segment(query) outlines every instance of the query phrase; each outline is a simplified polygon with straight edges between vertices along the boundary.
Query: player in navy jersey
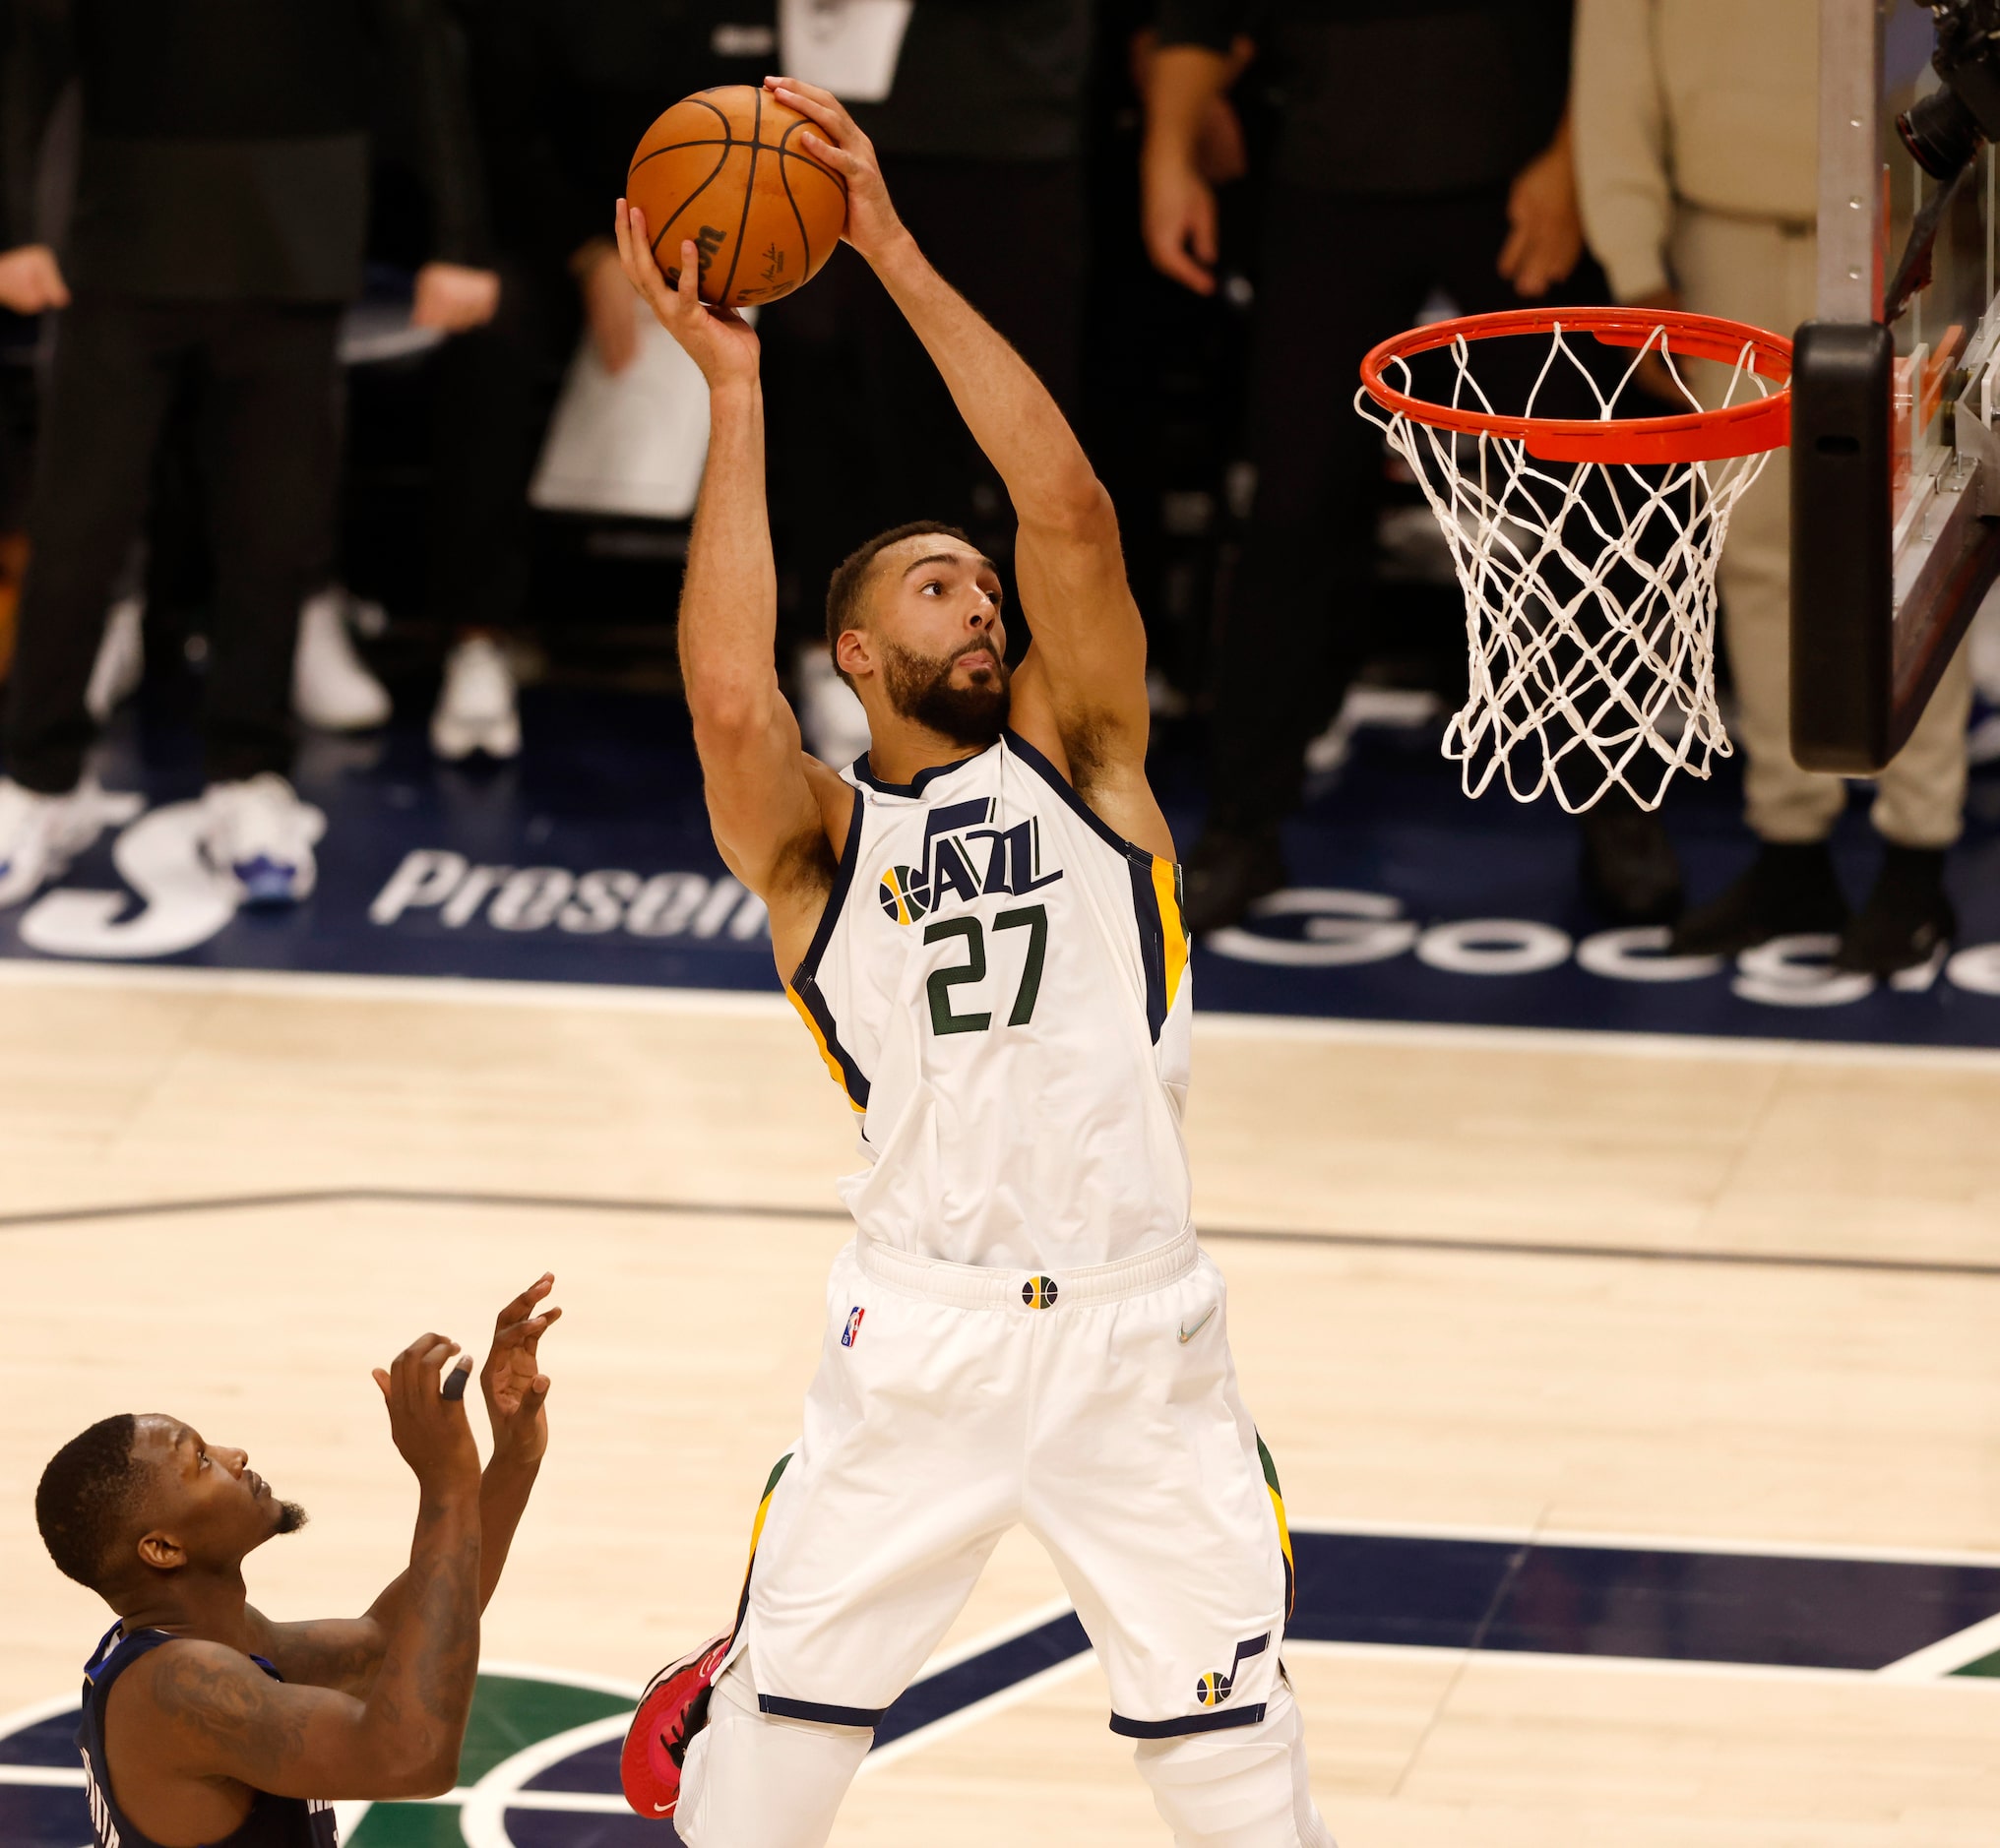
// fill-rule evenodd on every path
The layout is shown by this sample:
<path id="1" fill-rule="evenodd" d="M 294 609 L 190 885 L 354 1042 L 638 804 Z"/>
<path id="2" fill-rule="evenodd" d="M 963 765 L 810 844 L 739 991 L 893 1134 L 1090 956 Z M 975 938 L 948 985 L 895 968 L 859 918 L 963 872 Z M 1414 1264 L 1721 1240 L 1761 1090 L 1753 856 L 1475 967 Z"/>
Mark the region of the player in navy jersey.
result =
<path id="1" fill-rule="evenodd" d="M 36 1494 L 37 1525 L 59 1569 L 97 1592 L 120 1617 L 87 1663 L 79 1738 L 98 1848 L 335 1848 L 334 1801 L 437 1795 L 453 1786 L 477 1665 L 480 1613 L 493 1592 L 546 1446 L 545 1378 L 538 1370 L 537 1341 L 561 1311 L 538 1307 L 554 1283 L 546 1274 L 501 1310 L 481 1382 L 494 1436 L 493 1458 L 482 1475 L 462 1396 L 466 1359 L 449 1393 L 441 1376 L 459 1345 L 427 1332 L 374 1376 L 387 1403 L 393 1442 L 417 1478 L 421 1496 L 409 1566 L 359 1619 L 276 1623 L 247 1602 L 241 1563 L 259 1545 L 304 1525 L 304 1509 L 279 1499 L 241 1451 L 212 1443 L 172 1416 L 127 1414 L 99 1421 L 63 1448 L 45 1469 Z"/>

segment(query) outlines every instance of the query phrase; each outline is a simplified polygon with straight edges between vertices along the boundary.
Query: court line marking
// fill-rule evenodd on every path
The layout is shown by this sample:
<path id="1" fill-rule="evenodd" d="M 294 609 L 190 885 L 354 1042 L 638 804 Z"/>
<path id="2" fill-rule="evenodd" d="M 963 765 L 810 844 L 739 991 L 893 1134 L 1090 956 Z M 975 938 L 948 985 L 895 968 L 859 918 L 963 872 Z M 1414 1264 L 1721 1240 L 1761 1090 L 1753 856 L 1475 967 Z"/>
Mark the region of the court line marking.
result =
<path id="1" fill-rule="evenodd" d="M 1014 1641 L 1050 1623 L 1074 1614 L 1075 1606 L 1069 1599 L 1060 1597 L 1048 1601 L 970 1638 L 954 1648 L 940 1652 L 927 1661 L 911 1685 L 952 1670 L 993 1650 Z"/>
<path id="2" fill-rule="evenodd" d="M 630 1714 L 613 1714 L 537 1740 L 490 1767 L 473 1785 L 446 1794 L 462 1803 L 460 1829 L 467 1848 L 513 1848 L 503 1819 L 515 1797 L 529 1795 L 521 1789 L 531 1778 L 593 1746 L 623 1739 L 631 1724 Z M 554 1808 L 558 1806 L 540 1803 L 518 1807 Z M 627 1808 L 621 1795 L 615 1799 L 619 1809 Z M 590 1794 L 550 1792 L 547 1796 Z"/>
<path id="3" fill-rule="evenodd" d="M 1283 1646 L 1286 1657 L 1394 1662 L 1455 1659 L 1460 1678 L 1476 1663 L 1519 1663 L 1535 1671 L 1579 1669 L 1622 1674 L 1827 1685 L 1980 1688 L 1988 1699 L 2000 1694 L 2000 1681 L 1952 1675 L 1951 1670 L 1991 1650 L 1977 1649 L 1947 1666 L 1918 1670 L 1917 1660 L 2000 1628 L 2000 1616 L 1878 1671 L 1838 1668 L 1287 1638 Z M 605 1793 L 525 1790 L 526 1779 L 595 1744 L 622 1737 L 630 1716 L 613 1715 L 547 1737 L 489 1769 L 475 1784 L 414 1802 L 429 1806 L 464 1807 L 468 1848 L 503 1848 L 505 1834 L 493 1833 L 507 1810 L 625 1815 L 629 1809 L 622 1796 Z M 856 1776 L 887 1769 L 930 1744 L 961 1733 L 1084 1672 L 1096 1658 L 1088 1648 L 869 1754 Z M 83 1768 L 0 1765 L 0 1785 L 83 1789 Z M 1020 1626 L 1006 1626 L 969 1647 L 969 1654 L 1000 1645 L 1021 1633 Z M 60 1700 L 26 1710 L 44 1718 L 74 1710 L 73 1701 Z M 575 1686 L 600 1686 L 599 1681 L 577 1678 Z M 541 1679 L 573 1680 L 568 1675 L 541 1673 Z"/>
<path id="4" fill-rule="evenodd" d="M 626 1679 L 505 1659 L 488 1659 L 482 1656 L 477 1666 L 477 1673 L 481 1676 L 526 1680 L 572 1687 L 624 1699 L 636 1705 L 643 1691 L 642 1684 Z"/>
<path id="5" fill-rule="evenodd" d="M 1955 1678 L 1951 1671 L 1988 1654 L 2000 1639 L 2000 1614 L 1876 1671 L 1663 1658 L 1287 1638 L 1286 1655 L 1354 1660 L 1454 1660 L 1454 1689 L 1476 1661 L 1531 1664 L 1538 1668 L 1607 1670 L 1620 1673 L 1854 1686 L 1992 1686 L 1980 1678 Z M 528 1779 L 592 1746 L 624 1736 L 630 1715 L 613 1714 L 536 1741 L 491 1767 L 475 1784 L 417 1801 L 429 1806 L 460 1807 L 467 1848 L 512 1848 L 503 1821 L 508 1810 L 615 1815 L 628 1811 L 622 1796 L 603 1793 L 525 1790 Z M 868 1755 L 856 1775 L 868 1775 L 1081 1674 L 1096 1660 L 1090 1647 L 950 1713 Z M 1298 1532 L 1391 1532 L 1416 1537 L 1447 1535 L 1562 1544 L 1661 1545 L 1625 1536 L 1583 1536 L 1555 1530 L 1426 1528 L 1382 1523 L 1299 1524 Z M 998 1648 L 1074 1608 L 1058 1598 L 1004 1623 L 926 1662 L 920 1681 Z M 481 1662 L 481 1674 L 547 1681 L 636 1699 L 638 1686 L 622 1679 L 510 1661 Z M 83 1768 L 0 1764 L 0 1785 L 84 1789 Z M 1917 1555 L 1900 1551 L 1790 1547 L 1789 1555 L 1989 1563 L 1978 1556 Z M 0 1718 L 0 1736 L 75 1710 L 73 1697 L 56 1696 Z M 1684 1540 L 1663 1543 L 1668 1550 L 1761 1552 L 1781 1549 L 1737 1542 L 1692 1544 Z M 372 1804 L 339 1805 L 346 1829 L 355 1826 Z"/>
<path id="6" fill-rule="evenodd" d="M 2000 1551 L 1873 1546 L 1781 1539 L 1673 1535 L 1493 1524 L 1299 1516 L 1290 1521 L 1293 1531 L 1344 1536 L 1476 1541 L 1518 1546 L 1539 1546 L 1799 1559 L 1821 1559 L 2000 1570 Z"/>
<path id="7" fill-rule="evenodd" d="M 521 982 L 466 977 L 397 976 L 147 965 L 0 957 L 0 987 L 120 987 L 209 995 L 496 1006 L 535 1010 L 619 1012 L 795 1021 L 790 1005 L 777 992 L 584 983 Z M 2000 1049 L 1758 1036 L 1640 1033 L 1566 1027 L 1533 1027 L 1198 1012 L 1194 1023 L 1198 1037 L 1250 1040 L 1288 1039 L 1352 1046 L 1410 1045 L 1454 1051 L 1578 1052 L 1644 1060 L 1719 1060 L 1826 1065 L 1879 1065 L 2000 1073 Z"/>
<path id="8" fill-rule="evenodd" d="M 52 1718 L 76 1714 L 79 1710 L 79 1695 L 74 1694 L 49 1697 L 0 1715 L 0 1739 L 11 1738 L 14 1734 Z M 18 1768 L 0 1765 L 0 1770 Z"/>
<path id="9" fill-rule="evenodd" d="M 1096 1662 L 1094 1650 L 1090 1647 L 939 1718 L 880 1748 L 871 1749 L 855 1776 L 859 1777 L 887 1768 L 934 1743 L 963 1732 L 998 1712 L 1020 1704 L 1050 1688 L 1083 1673 Z"/>
<path id="10" fill-rule="evenodd" d="M 1466 1666 L 1521 1663 L 1540 1669 L 1590 1669 L 1628 1674 L 1829 1684 L 1862 1687 L 1881 1686 L 1888 1671 L 1613 1655 L 1589 1655 L 1542 1651 L 1333 1641 L 1287 1637 L 1282 1647 L 1285 1655 L 1395 1661 L 1458 1656 Z M 2000 1688 L 2000 1684 L 1985 1678 L 1939 1676 L 1898 1678 L 1890 1685 L 1933 1688 Z"/>
<path id="11" fill-rule="evenodd" d="M 488 1207 L 637 1214 L 844 1222 L 850 1218 L 845 1208 L 772 1202 L 721 1202 L 491 1193 L 470 1190 L 347 1186 L 243 1195 L 35 1209 L 0 1215 L 0 1232 L 139 1217 L 341 1204 L 392 1204 Z M 2000 1262 L 1884 1258 L 1856 1255 L 1581 1244 L 1323 1230 L 1206 1226 L 1199 1235 L 1206 1241 L 1594 1261 L 2000 1279 Z"/>
<path id="12" fill-rule="evenodd" d="M 1888 1665 L 1877 1672 L 1879 1678 L 1899 1682 L 1923 1682 L 1954 1675 L 1956 1671 L 2000 1651 L 2000 1612 Z"/>

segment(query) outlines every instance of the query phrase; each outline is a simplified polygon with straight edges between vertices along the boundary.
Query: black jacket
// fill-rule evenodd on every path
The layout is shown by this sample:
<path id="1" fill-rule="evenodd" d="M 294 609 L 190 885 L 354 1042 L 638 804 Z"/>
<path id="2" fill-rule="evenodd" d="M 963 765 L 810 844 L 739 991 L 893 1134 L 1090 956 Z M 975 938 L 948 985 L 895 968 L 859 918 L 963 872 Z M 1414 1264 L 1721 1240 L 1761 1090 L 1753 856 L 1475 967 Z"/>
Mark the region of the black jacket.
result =
<path id="1" fill-rule="evenodd" d="M 1083 107 L 1092 50 L 1094 0 L 917 0 L 904 44 L 891 93 L 882 103 L 854 107 L 854 118 L 886 156 L 1024 161 L 1073 160 L 1083 152 Z"/>
<path id="2" fill-rule="evenodd" d="M 434 257 L 472 264 L 488 259 L 483 193 L 463 78 L 461 42 L 439 0 L 12 0 L 15 15 L 0 75 L 0 167 L 4 167 L 7 246 L 32 237 L 34 174 L 50 112 L 68 81 L 81 85 L 83 121 L 75 209 L 63 259 L 70 285 L 80 293 L 162 300 L 343 301 L 358 293 L 367 221 L 371 125 L 380 113 L 404 123 L 430 197 Z"/>
<path id="3" fill-rule="evenodd" d="M 503 244 L 546 260 L 570 257 L 592 238 L 609 234 L 611 203 L 622 188 L 633 149 L 650 123 L 676 99 L 701 88 L 758 83 L 779 69 L 777 0 L 456 0 L 470 51 L 475 101 L 493 186 L 495 224 Z M 1094 0 L 917 0 L 889 99 L 855 107 L 855 115 L 886 156 L 1014 160 L 1068 159 L 1080 154 Z"/>
<path id="4" fill-rule="evenodd" d="M 1351 194 L 1432 196 L 1502 184 L 1551 142 L 1563 116 L 1568 91 L 1572 0 L 1159 0 L 1158 25 L 1162 44 L 1197 43 L 1221 51 L 1241 32 L 1259 44 L 1259 67 L 1279 98 L 1281 118 L 1273 175 L 1280 183 Z"/>
<path id="5" fill-rule="evenodd" d="M 492 187 L 496 235 L 507 249 L 544 261 L 564 261 L 592 239 L 610 236 L 613 202 L 622 192 L 634 149 L 649 125 L 675 100 L 695 91 L 726 84 L 759 84 L 776 69 L 775 0 L 455 0 L 471 57 L 472 91 Z"/>

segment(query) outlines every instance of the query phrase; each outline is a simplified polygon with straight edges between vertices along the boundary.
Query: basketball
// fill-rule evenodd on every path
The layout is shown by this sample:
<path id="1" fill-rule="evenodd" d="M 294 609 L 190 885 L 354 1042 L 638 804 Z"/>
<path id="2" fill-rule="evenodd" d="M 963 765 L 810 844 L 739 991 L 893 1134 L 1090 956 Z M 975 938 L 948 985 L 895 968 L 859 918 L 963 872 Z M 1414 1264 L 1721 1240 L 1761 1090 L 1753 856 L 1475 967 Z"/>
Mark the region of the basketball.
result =
<path id="1" fill-rule="evenodd" d="M 806 282 L 829 259 L 845 224 L 846 187 L 839 173 L 802 151 L 799 138 L 814 125 L 761 89 L 738 85 L 700 92 L 673 104 L 652 124 L 635 151 L 628 174 L 627 199 L 643 213 L 652 249 L 669 284 L 678 287 L 681 243 L 692 239 L 699 252 L 698 294 L 713 307 L 759 305 L 782 297 Z"/>

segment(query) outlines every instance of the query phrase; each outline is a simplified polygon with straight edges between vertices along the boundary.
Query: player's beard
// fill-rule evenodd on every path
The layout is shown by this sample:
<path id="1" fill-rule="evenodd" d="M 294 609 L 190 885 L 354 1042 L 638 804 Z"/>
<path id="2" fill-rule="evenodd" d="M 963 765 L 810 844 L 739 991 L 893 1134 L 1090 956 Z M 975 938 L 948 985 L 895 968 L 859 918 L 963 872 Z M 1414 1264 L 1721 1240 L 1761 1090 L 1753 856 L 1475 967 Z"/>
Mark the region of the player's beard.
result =
<path id="1" fill-rule="evenodd" d="M 983 681 L 960 688 L 951 682 L 959 658 L 970 650 L 962 647 L 942 660 L 929 658 L 890 643 L 885 643 L 884 689 L 895 711 L 964 746 L 989 747 L 999 739 L 1008 719 L 1011 699 L 1009 668 L 988 641 L 972 645 L 992 656 L 993 670 Z"/>
<path id="2" fill-rule="evenodd" d="M 287 1535 L 298 1531 L 307 1524 L 309 1518 L 306 1509 L 294 1502 L 281 1502 L 280 1507 L 280 1519 L 274 1531 L 279 1535 Z"/>

